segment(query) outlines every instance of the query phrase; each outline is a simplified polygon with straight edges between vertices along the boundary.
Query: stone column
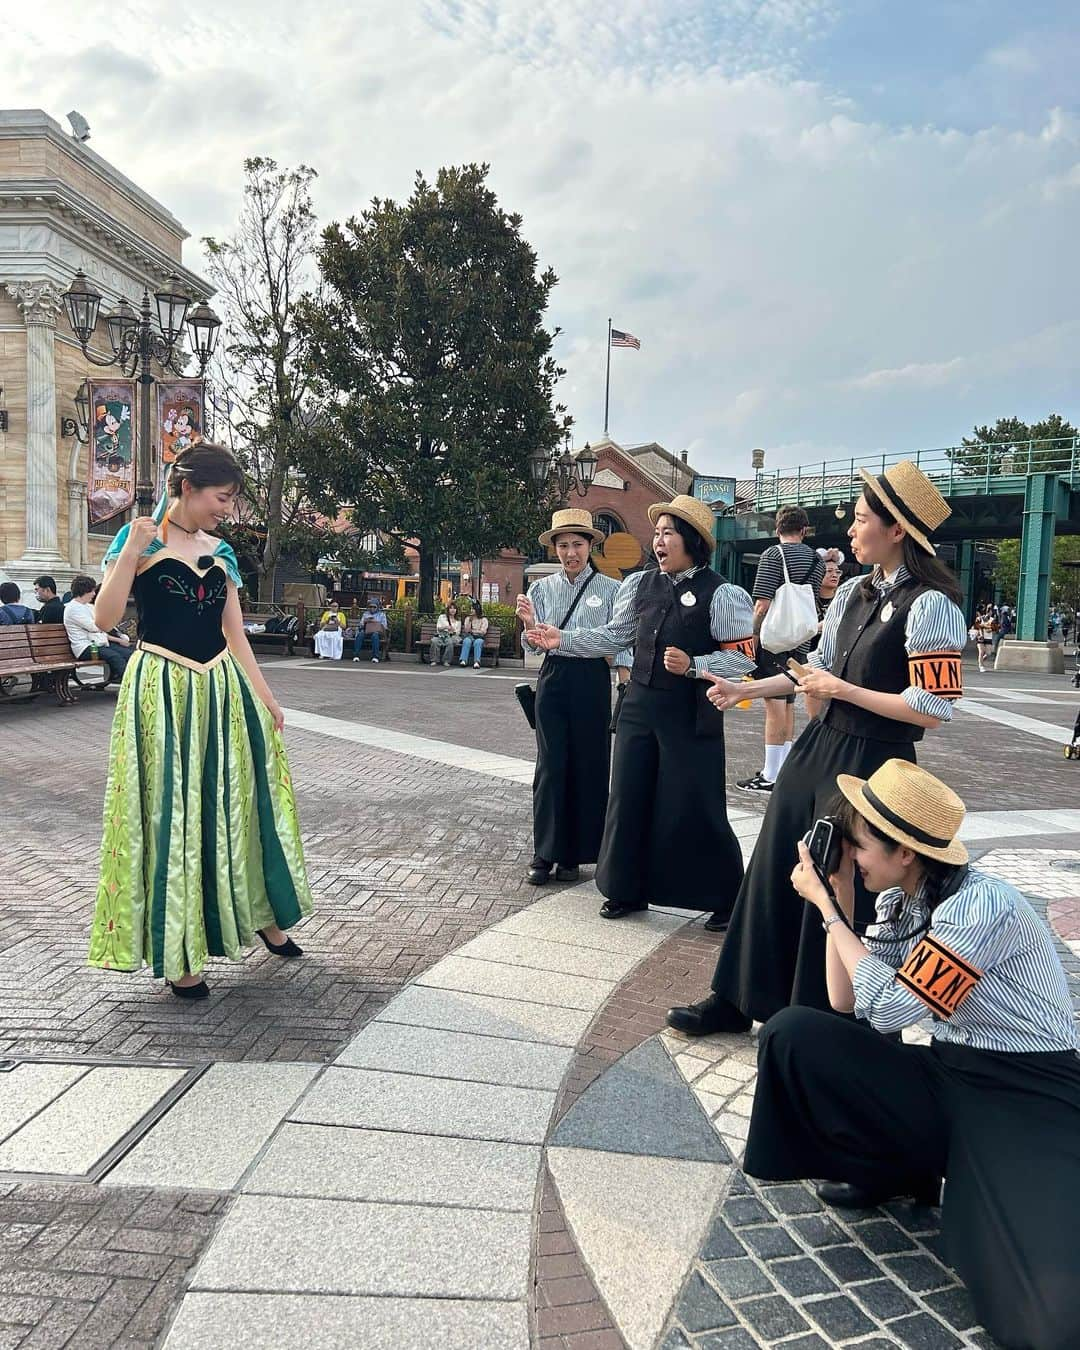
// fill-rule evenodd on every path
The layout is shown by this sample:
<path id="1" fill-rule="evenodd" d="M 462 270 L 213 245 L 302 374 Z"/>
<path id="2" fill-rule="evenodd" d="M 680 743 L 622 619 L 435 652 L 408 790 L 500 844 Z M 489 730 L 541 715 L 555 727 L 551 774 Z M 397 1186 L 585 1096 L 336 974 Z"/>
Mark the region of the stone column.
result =
<path id="1" fill-rule="evenodd" d="M 76 571 L 85 570 L 89 561 L 86 535 L 88 527 L 87 512 L 87 485 L 76 479 L 69 479 L 67 484 L 68 492 L 68 551 L 71 568 Z"/>
<path id="2" fill-rule="evenodd" d="M 58 551 L 56 390 L 54 348 L 56 320 L 62 308 L 61 289 L 52 281 L 21 281 L 7 284 L 7 291 L 19 305 L 26 327 L 27 412 L 26 439 L 26 502 L 25 545 L 23 555 L 8 567 L 15 579 L 22 581 L 21 573 L 66 570 L 66 563 Z"/>

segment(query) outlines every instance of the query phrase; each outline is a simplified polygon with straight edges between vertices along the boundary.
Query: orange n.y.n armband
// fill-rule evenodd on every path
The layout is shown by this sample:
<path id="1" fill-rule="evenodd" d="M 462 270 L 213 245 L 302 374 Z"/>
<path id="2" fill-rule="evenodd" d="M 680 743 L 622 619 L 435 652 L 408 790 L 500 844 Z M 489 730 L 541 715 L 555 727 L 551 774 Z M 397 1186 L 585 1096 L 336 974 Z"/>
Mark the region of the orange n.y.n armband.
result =
<path id="1" fill-rule="evenodd" d="M 963 960 L 932 936 L 928 934 L 912 951 L 897 974 L 897 981 L 906 987 L 939 1017 L 946 1019 L 952 1015 L 980 980 L 982 972 Z"/>
<path id="2" fill-rule="evenodd" d="M 756 660 L 756 646 L 754 636 L 720 643 L 720 650 L 727 651 L 738 651 L 752 661 Z"/>
<path id="3" fill-rule="evenodd" d="M 914 687 L 947 699 L 959 699 L 963 694 L 962 664 L 960 654 L 954 651 L 923 653 L 908 658 L 909 684 Z"/>

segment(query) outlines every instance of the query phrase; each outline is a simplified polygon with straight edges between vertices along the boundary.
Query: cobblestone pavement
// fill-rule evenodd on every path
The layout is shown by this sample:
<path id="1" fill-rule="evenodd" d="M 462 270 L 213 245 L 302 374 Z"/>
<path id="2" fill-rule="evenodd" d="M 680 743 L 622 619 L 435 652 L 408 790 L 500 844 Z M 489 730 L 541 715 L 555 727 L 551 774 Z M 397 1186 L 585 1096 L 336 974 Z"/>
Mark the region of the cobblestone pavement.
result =
<path id="1" fill-rule="evenodd" d="M 529 788 L 517 780 L 295 728 L 287 732 L 317 910 L 302 930 L 306 959 L 292 966 L 252 951 L 241 963 L 212 965 L 213 1000 L 192 1008 L 165 998 L 151 978 L 91 972 L 82 964 L 93 897 L 105 751 L 114 695 L 105 692 L 66 710 L 45 702 L 0 712 L 0 758 L 9 849 L 0 909 L 6 943 L 0 957 L 0 1057 L 141 1065 L 297 1061 L 317 1072 L 412 980 L 418 995 L 449 987 L 458 1001 L 509 1007 L 512 997 L 581 1009 L 581 988 L 604 1004 L 589 1033 L 556 1040 L 575 1049 L 566 1063 L 557 1121 L 605 1067 L 658 1030 L 664 1006 L 697 992 L 716 940 L 688 928 L 645 957 L 634 988 L 558 974 L 530 991 L 528 969 L 489 997 L 483 991 L 515 963 L 556 970 L 601 968 L 609 958 L 595 945 L 582 968 L 518 953 L 516 939 L 538 931 L 523 909 L 538 898 L 520 879 L 530 853 Z M 201 1252 L 233 1204 L 230 1181 L 217 1191 L 50 1183 L 0 1177 L 0 1350 L 10 1346 L 149 1346 L 159 1342 Z M 955 785 L 973 811 L 1017 813 L 1000 821 L 1016 867 L 1037 883 L 1053 850 L 1068 849 L 1061 822 L 1077 804 L 1080 765 L 1066 763 L 1052 737 L 1072 728 L 1077 698 L 1059 677 L 973 676 L 968 692 L 983 710 L 926 739 L 919 760 Z M 521 672 L 430 671 L 399 661 L 376 668 L 268 660 L 266 672 L 283 705 L 347 724 L 408 733 L 503 757 L 532 758 L 532 739 L 511 694 Z M 553 1350 L 605 1350 L 624 1341 L 572 1239 L 562 1275 L 538 1270 L 532 1327 Z M 743 1312 L 704 1331 L 692 1309 L 669 1337 L 732 1350 L 786 1336 L 794 1350 L 818 1348 L 824 1328 L 752 1338 Z M 519 1331 L 495 1315 L 480 1339 L 468 1308 L 447 1304 L 441 1343 L 469 1347 L 519 1345 Z M 759 768 L 761 716 L 756 712 L 729 717 L 730 781 Z M 1061 936 L 1080 948 L 1080 884 L 1062 877 L 1046 895 Z M 537 1221 L 550 1246 L 570 1231 L 555 1183 L 545 1172 Z M 952 1292 L 923 1288 L 914 1315 L 956 1325 L 963 1311 Z M 686 1288 L 690 1301 L 733 1297 L 703 1267 Z M 509 935 L 458 958 L 442 959 L 497 923 Z M 796 1311 L 807 1295 L 782 1281 L 768 1298 Z M 956 1341 L 927 1339 L 925 1324 L 912 1322 L 909 1344 L 944 1348 Z M 338 1299 L 334 1307 L 367 1318 L 370 1299 Z M 875 1260 L 871 1228 L 851 1241 Z M 732 804 L 760 812 L 763 802 L 731 794 Z M 736 1169 L 725 1204 L 745 1195 Z M 402 1326 L 418 1311 L 394 1305 Z M 353 1344 L 328 1332 L 319 1345 Z M 932 1231 L 916 1240 L 933 1255 Z M 555 1150 L 565 1169 L 575 1150 Z M 722 1113 L 736 1120 L 747 1101 Z"/>

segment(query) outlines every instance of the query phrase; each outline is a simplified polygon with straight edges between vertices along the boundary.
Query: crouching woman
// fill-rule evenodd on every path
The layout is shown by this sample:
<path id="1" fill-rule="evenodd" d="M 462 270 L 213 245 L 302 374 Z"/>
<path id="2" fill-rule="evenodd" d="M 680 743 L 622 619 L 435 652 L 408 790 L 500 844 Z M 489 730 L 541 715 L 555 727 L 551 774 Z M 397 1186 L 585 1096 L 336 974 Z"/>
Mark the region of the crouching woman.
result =
<path id="1" fill-rule="evenodd" d="M 763 1179 L 827 1178 L 818 1193 L 833 1205 L 868 1206 L 898 1194 L 935 1204 L 945 1177 L 942 1223 L 949 1258 L 966 1284 L 982 1325 L 1007 1350 L 1063 1350 L 1080 1345 L 1080 1248 L 1073 1237 L 1080 1204 L 1080 1066 L 1070 991 L 1049 930 L 1018 891 L 1004 882 L 966 867 L 967 853 L 957 837 L 965 813 L 962 801 L 940 781 L 910 762 L 893 759 L 866 780 L 842 774 L 837 781 L 844 800 L 837 817 L 846 842 L 838 873 L 830 879 L 836 906 L 801 843 L 792 885 L 819 912 L 827 933 L 826 976 L 831 1006 L 854 1020 L 802 1006 L 784 1009 L 767 1022 L 759 1040 L 759 1076 L 745 1160 L 746 1172 Z M 877 897 L 877 923 L 860 939 L 837 911 L 852 915 L 854 868 Z M 933 1017 L 930 1045 L 902 1044 L 895 1034 L 929 1015 Z"/>

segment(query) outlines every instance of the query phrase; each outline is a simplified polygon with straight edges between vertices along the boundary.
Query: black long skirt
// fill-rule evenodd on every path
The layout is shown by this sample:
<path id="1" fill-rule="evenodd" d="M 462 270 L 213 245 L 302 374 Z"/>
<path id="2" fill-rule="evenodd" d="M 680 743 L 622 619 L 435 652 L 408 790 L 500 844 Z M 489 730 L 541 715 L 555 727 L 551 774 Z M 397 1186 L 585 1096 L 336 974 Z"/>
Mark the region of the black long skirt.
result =
<path id="1" fill-rule="evenodd" d="M 534 853 L 540 858 L 569 867 L 596 861 L 599 854 L 608 799 L 610 759 L 611 674 L 605 659 L 548 658 L 543 662 L 536 688 L 536 717 L 537 756 L 533 787 Z"/>
<path id="2" fill-rule="evenodd" d="M 789 1007 L 770 1020 L 760 1034 L 758 1079 L 744 1165 L 749 1175 L 772 1180 L 823 1178 L 903 1193 L 912 1180 L 927 1175 L 945 1175 L 942 1225 L 948 1258 L 968 1288 L 978 1319 L 1006 1350 L 1073 1350 L 1080 1345 L 1080 1245 L 1076 1241 L 1076 1217 L 1080 1209 L 1080 1062 L 1074 1052 L 1003 1054 L 936 1042 L 931 1046 L 901 1045 L 860 1024 L 812 1009 Z"/>
<path id="3" fill-rule="evenodd" d="M 659 689 L 630 681 L 616 731 L 611 797 L 595 881 L 601 894 L 614 903 L 643 906 L 649 903 L 718 912 L 728 916 L 743 875 L 742 854 L 726 813 L 725 749 L 723 736 L 701 737 L 695 734 L 697 706 L 695 685 L 688 680 L 674 689 Z"/>
<path id="4" fill-rule="evenodd" d="M 825 941 L 818 910 L 804 902 L 789 883 L 797 858 L 797 842 L 827 810 L 837 794 L 836 779 L 841 772 L 867 778 L 890 758 L 916 759 L 911 743 L 888 743 L 855 737 L 814 720 L 796 741 L 772 792 L 763 825 L 742 884 L 712 982 L 712 989 L 754 1020 L 764 1021 L 790 1003 L 829 1009 L 825 980 Z M 873 923 L 875 902 L 856 875 L 856 924 Z"/>

